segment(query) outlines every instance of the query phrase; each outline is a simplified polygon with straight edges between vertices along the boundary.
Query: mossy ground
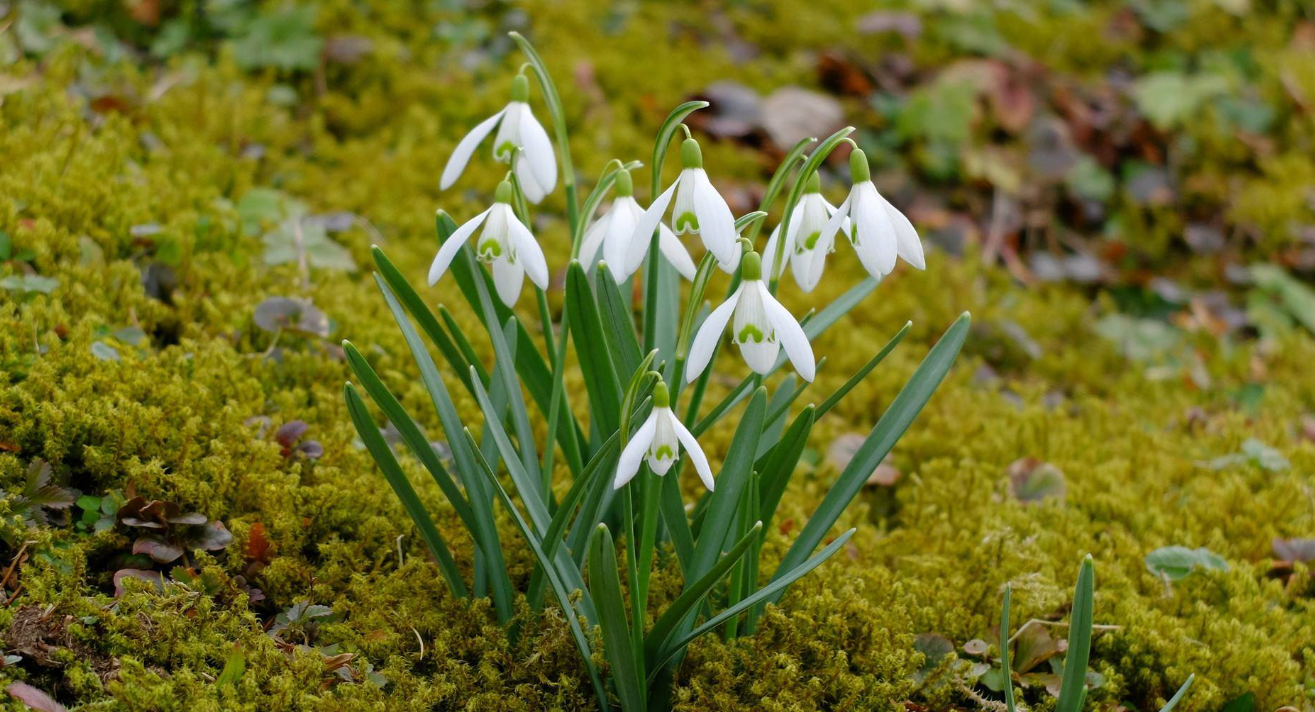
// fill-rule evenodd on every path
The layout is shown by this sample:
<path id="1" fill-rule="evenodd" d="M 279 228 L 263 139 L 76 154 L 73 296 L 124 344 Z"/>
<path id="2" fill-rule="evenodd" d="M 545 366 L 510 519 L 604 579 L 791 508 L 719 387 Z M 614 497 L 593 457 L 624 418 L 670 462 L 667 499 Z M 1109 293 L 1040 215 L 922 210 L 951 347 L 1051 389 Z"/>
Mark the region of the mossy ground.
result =
<path id="1" fill-rule="evenodd" d="M 862 3 L 654 4 L 551 3 L 465 9 L 441 3 L 360 4 L 339 0 L 318 6 L 313 29 L 370 40 L 370 50 L 350 63 L 254 70 L 221 30 L 199 49 L 156 61 L 115 54 L 93 31 L 52 28 L 40 52 L 0 32 L 0 227 L 30 259 L 5 263 L 0 276 L 32 273 L 58 281 L 49 294 L 0 291 L 0 485 L 17 492 L 33 458 L 50 462 L 57 482 L 95 496 L 129 487 L 223 522 L 236 536 L 231 547 L 189 561 L 211 583 L 155 590 L 133 582 L 115 599 L 112 563 L 132 547 L 127 532 L 25 526 L 12 497 L 0 502 L 6 563 L 26 550 L 0 608 L 3 651 L 25 655 L 0 678 L 32 682 L 71 706 L 102 710 L 592 709 L 591 691 L 557 610 L 535 617 L 521 601 L 518 638 L 511 642 L 485 602 L 452 600 L 392 494 L 357 441 L 340 393 L 348 372 L 334 343 L 350 337 L 413 414 L 432 412 L 407 351 L 369 274 L 369 245 L 376 241 L 418 286 L 434 250 L 433 210 L 470 216 L 503 170 L 479 154 L 457 189 L 440 194 L 436 180 L 456 138 L 505 101 L 508 73 L 519 59 L 497 35 L 526 27 L 564 90 L 577 166 L 587 181 L 612 157 L 644 159 L 666 109 L 716 79 L 734 78 L 759 89 L 813 81 L 813 52 L 837 46 L 861 56 L 883 49 L 877 39 L 851 33 Z M 970 247 L 958 258 L 932 249 L 925 274 L 902 268 L 813 347 L 829 361 L 804 399 L 823 399 L 908 319 L 914 327 L 903 345 L 818 426 L 768 539 L 765 557 L 778 557 L 838 472 L 826 452 L 839 436 L 867 431 L 942 330 L 964 309 L 974 313 L 974 331 L 955 369 L 892 454 L 901 481 L 863 494 L 839 523 L 859 529 L 847 551 L 796 585 L 750 639 L 699 641 L 680 670 L 675 697 L 679 710 L 846 710 L 975 707 L 974 691 L 950 662 L 928 671 L 916 637 L 939 633 L 956 645 L 994 635 L 1003 584 L 1014 584 L 1014 620 L 1064 620 L 1081 556 L 1097 559 L 1096 622 L 1114 627 L 1097 636 L 1091 667 L 1105 679 L 1088 700 L 1100 708 L 1156 709 L 1191 672 L 1198 682 L 1180 710 L 1211 710 L 1251 692 L 1257 709 L 1310 708 L 1315 662 L 1314 586 L 1303 564 L 1288 582 L 1269 576 L 1271 540 L 1315 534 L 1314 447 L 1300 421 L 1315 405 L 1315 340 L 1300 330 L 1220 339 L 1201 324 L 1180 320 L 1172 358 L 1146 366 L 1095 331 L 1119 300 L 1060 285 L 1023 288 Z M 1264 95 L 1296 84 L 1315 94 L 1311 57 L 1287 50 L 1299 3 L 1259 3 L 1239 38 L 1236 17 L 1204 0 L 1187 4 L 1193 21 L 1171 41 L 1092 39 L 1128 8 L 1110 2 L 1047 15 L 1043 34 L 1018 10 L 989 14 L 992 33 L 1077 79 L 1132 56 L 1146 70 L 1179 53 L 1250 43 Z M 1269 156 L 1230 149 L 1212 115 L 1178 133 L 1198 143 L 1197 204 L 1238 190 L 1228 218 L 1254 237 L 1241 251 L 1298 246 L 1294 225 L 1310 220 L 1311 114 L 1283 114 Z M 360 269 L 337 270 L 266 264 L 260 235 L 274 225 L 244 226 L 243 196 L 272 187 L 319 213 L 348 211 L 362 219 L 334 236 Z M 1144 263 L 1209 279 L 1215 268 L 1196 260 L 1183 267 L 1170 244 L 1184 225 L 1175 210 L 1129 208 L 1114 233 Z M 264 631 L 276 614 L 303 600 L 333 609 L 303 640 L 353 654 L 354 682 L 341 681 L 318 651 L 281 645 Z M 270 295 L 308 298 L 329 317 L 331 338 L 272 336 L 255 325 L 255 307 Z M 1169 544 L 1209 548 L 1228 561 L 1228 571 L 1197 572 L 1169 586 L 1146 570 L 1145 555 Z M 703 142 L 713 180 L 737 188 L 760 182 L 771 161 L 734 142 Z M 1054 465 L 1065 475 L 1066 496 L 1025 504 L 1010 494 L 1008 466 L 1029 456 Z M 141 47 L 157 36 L 114 3 L 80 2 L 53 16 L 73 28 L 100 23 Z M 414 461 L 403 460 L 469 579 L 472 547 L 454 513 Z M 860 276 L 844 247 L 815 295 L 784 288 L 784 301 L 796 314 L 831 299 Z M 285 456 L 258 416 L 277 426 L 300 418 L 325 451 L 316 461 Z M 538 211 L 536 229 L 556 270 L 567 242 L 560 192 Z M 1252 437 L 1278 450 L 1290 466 L 1270 469 L 1245 459 L 1209 467 Z M 449 280 L 423 293 L 475 334 L 477 323 Z M 923 65 L 945 64 L 962 51 L 937 33 L 909 51 Z M 728 28 L 764 50 L 746 63 L 721 45 Z M 513 581 L 529 578 L 531 555 L 515 544 L 507 548 Z M 33 642 L 13 622 L 36 608 L 47 632 Z M 672 596 L 680 578 L 668 562 L 656 578 L 654 597 Z M 716 468 L 731 432 L 723 426 L 703 439 Z M 236 648 L 247 662 L 237 681 L 216 682 Z M 961 22 L 952 10 L 922 9 L 924 24 Z M 258 524 L 270 548 L 256 567 L 251 540 Z M 1054 700 L 1035 688 L 1026 699 L 1041 710 Z M 918 145 L 898 171 L 918 171 Z M 266 596 L 252 603 L 239 574 Z M 28 16 L 55 8 L 23 2 Z M 138 326 L 144 339 L 114 334 Z M 538 326 L 527 298 L 523 318 Z"/>

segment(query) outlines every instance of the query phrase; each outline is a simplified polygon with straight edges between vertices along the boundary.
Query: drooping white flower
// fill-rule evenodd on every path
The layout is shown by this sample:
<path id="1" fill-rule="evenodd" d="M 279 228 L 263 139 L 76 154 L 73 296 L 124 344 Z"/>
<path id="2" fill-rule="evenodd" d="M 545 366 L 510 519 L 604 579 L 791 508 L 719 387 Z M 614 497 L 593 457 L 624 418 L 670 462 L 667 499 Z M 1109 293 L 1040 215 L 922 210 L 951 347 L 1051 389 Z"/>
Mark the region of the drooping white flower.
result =
<path id="1" fill-rule="evenodd" d="M 648 250 L 651 230 L 641 240 L 634 229 L 644 211 L 633 197 L 633 184 L 629 171 L 621 170 L 617 176 L 615 186 L 616 197 L 611 206 L 585 233 L 580 252 L 580 261 L 587 266 L 593 265 L 600 248 L 614 279 L 619 283 L 630 277 L 641 265 Z M 659 225 L 659 249 L 664 258 L 687 280 L 695 278 L 696 266 L 684 246 L 666 225 Z"/>
<path id="2" fill-rule="evenodd" d="M 684 140 L 681 148 L 682 170 L 677 179 L 644 212 L 637 222 L 630 242 L 641 242 L 646 245 L 672 202 L 673 194 L 675 199 L 670 225 L 676 236 L 689 232 L 699 235 L 707 250 L 716 256 L 720 267 L 728 273 L 735 271 L 741 253 L 736 244 L 737 234 L 732 214 L 726 202 L 713 186 L 703 168 L 701 149 L 693 138 Z"/>
<path id="3" fill-rule="evenodd" d="M 545 129 L 534 116 L 528 102 L 528 79 L 523 75 L 517 75 L 513 81 L 510 102 L 501 110 L 477 125 L 459 142 L 444 169 L 440 181 L 440 188 L 445 190 L 455 183 L 478 146 L 496 126 L 497 130 L 493 146 L 493 159 L 510 164 L 515 148 L 521 148 L 521 153 L 513 168 L 526 199 L 537 204 L 556 187 L 557 171 L 552 143 Z"/>
<path id="4" fill-rule="evenodd" d="M 496 291 L 500 299 L 508 306 L 514 306 L 520 294 L 524 276 L 528 272 L 531 281 L 542 289 L 548 289 L 549 275 L 544 254 L 530 231 L 516 216 L 510 204 L 513 194 L 511 182 L 504 180 L 498 185 L 493 206 L 461 225 L 441 246 L 429 270 L 428 281 L 431 287 L 441 278 L 462 246 L 483 223 L 484 228 L 476 244 L 475 252 L 479 261 L 490 265 Z"/>
<path id="5" fill-rule="evenodd" d="M 716 345 L 728 323 L 732 323 L 732 341 L 738 346 L 747 364 L 757 373 L 767 375 L 775 364 L 780 349 L 784 348 L 788 358 L 803 379 L 811 382 L 816 374 L 814 356 L 807 337 L 801 326 L 768 290 L 762 279 L 761 259 L 757 253 L 749 252 L 743 256 L 740 286 L 726 301 L 711 312 L 697 332 L 690 347 L 685 376 L 687 382 L 693 381 L 706 368 Z"/>
<path id="6" fill-rule="evenodd" d="M 780 238 L 780 224 L 771 233 L 763 257 L 768 275 L 778 279 L 784 272 L 786 263 L 790 265 L 796 282 L 804 292 L 811 292 L 819 282 L 825 266 L 826 256 L 834 250 L 835 230 L 827 231 L 829 220 L 836 210 L 820 193 L 820 180 L 817 173 L 813 173 L 801 197 L 792 212 L 780 268 L 773 268 Z M 846 218 L 841 229 L 848 233 L 849 222 Z"/>
<path id="7" fill-rule="evenodd" d="M 893 271 L 898 256 L 917 269 L 925 269 L 925 261 L 922 247 L 916 231 L 908 219 L 879 193 L 871 180 L 869 167 L 864 152 L 855 147 L 850 157 L 850 168 L 853 184 L 850 194 L 830 218 L 825 230 L 832 233 L 841 229 L 842 222 L 847 218 L 852 222 L 845 232 L 865 269 L 874 277 L 880 278 Z"/>
<path id="8" fill-rule="evenodd" d="M 683 447 L 705 487 L 711 492 L 714 488 L 714 482 L 708 461 L 696 439 L 677 418 L 670 408 L 669 392 L 665 382 L 658 381 L 653 394 L 653 408 L 648 418 L 635 432 L 619 457 L 613 488 L 618 490 L 635 476 L 642 461 L 646 460 L 654 474 L 662 476 L 668 472 L 679 453 L 679 449 Z"/>

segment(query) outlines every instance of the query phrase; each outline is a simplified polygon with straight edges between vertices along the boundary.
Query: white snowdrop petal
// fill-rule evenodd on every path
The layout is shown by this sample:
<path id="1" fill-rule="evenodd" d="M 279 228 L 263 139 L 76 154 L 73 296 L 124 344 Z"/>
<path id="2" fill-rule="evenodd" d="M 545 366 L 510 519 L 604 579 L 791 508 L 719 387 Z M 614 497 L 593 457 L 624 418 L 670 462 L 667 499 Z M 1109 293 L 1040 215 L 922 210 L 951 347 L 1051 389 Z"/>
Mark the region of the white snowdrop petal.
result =
<path id="1" fill-rule="evenodd" d="M 520 137 L 527 161 L 540 187 L 545 194 L 552 192 L 556 185 L 557 169 L 552 144 L 546 131 L 534 115 L 527 104 L 520 112 Z"/>
<path id="2" fill-rule="evenodd" d="M 840 206 L 833 211 L 824 229 L 824 233 L 834 235 L 843 228 L 844 233 L 848 239 L 850 232 L 850 227 L 846 224 L 854 198 L 854 192 L 852 189 L 851 192 L 841 204 Z"/>
<path id="3" fill-rule="evenodd" d="M 922 246 L 916 230 L 906 216 L 882 197 L 882 203 L 883 207 L 894 228 L 895 233 L 897 254 L 911 265 L 920 270 L 925 270 L 925 260 Z"/>
<path id="4" fill-rule="evenodd" d="M 528 201 L 534 204 L 540 203 L 546 196 L 548 192 L 540 183 L 532 168 L 527 154 L 522 151 L 517 157 L 514 170 L 523 194 Z"/>
<path id="5" fill-rule="evenodd" d="M 614 489 L 619 489 L 634 477 L 654 437 L 656 429 L 656 408 L 648 418 L 634 433 L 619 457 L 617 469 L 614 479 Z"/>
<path id="6" fill-rule="evenodd" d="M 532 281 L 541 289 L 547 289 L 549 285 L 549 275 L 545 257 L 539 245 L 527 227 L 512 214 L 508 214 L 508 223 L 510 242 L 515 252 L 517 261 L 521 265 Z"/>
<path id="7" fill-rule="evenodd" d="M 492 207 L 479 214 L 462 225 L 448 237 L 440 247 L 431 265 L 428 275 L 428 282 L 431 287 L 439 280 L 446 271 L 460 249 L 487 217 L 492 209 Z"/>
<path id="8" fill-rule="evenodd" d="M 654 408 L 652 416 L 656 423 L 655 434 L 647 452 L 647 460 L 652 471 L 659 476 L 663 476 L 669 471 L 675 460 L 679 445 L 673 425 L 675 419 L 669 408 Z"/>
<path id="9" fill-rule="evenodd" d="M 734 219 L 727 204 L 713 186 L 704 171 L 695 169 L 694 206 L 699 225 L 699 234 L 708 250 L 718 257 L 719 264 L 724 271 L 733 272 L 739 261 L 739 251 L 736 247 L 737 235 L 734 224 Z"/>
<path id="10" fill-rule="evenodd" d="M 712 311 L 700 327 L 691 344 L 685 371 L 686 382 L 692 382 L 706 367 L 711 358 L 714 349 L 731 318 L 740 297 L 744 292 L 744 282 L 722 305 Z"/>
<path id="11" fill-rule="evenodd" d="M 697 267 L 683 244 L 665 225 L 659 225 L 659 248 L 664 257 L 686 281 L 691 281 L 695 278 Z"/>
<path id="12" fill-rule="evenodd" d="M 782 306 L 759 281 L 762 300 L 769 319 L 779 342 L 784 349 L 788 358 L 803 379 L 810 382 L 815 378 L 815 364 L 814 355 L 807 337 L 801 326 L 783 305 Z"/>
<path id="13" fill-rule="evenodd" d="M 600 247 L 602 247 L 608 224 L 612 216 L 611 209 L 589 227 L 584 234 L 579 255 L 579 260 L 587 269 L 591 269 L 597 262 L 596 258 Z"/>
<path id="14" fill-rule="evenodd" d="M 524 269 L 519 261 L 514 262 L 503 256 L 491 262 L 491 270 L 496 292 L 506 306 L 513 307 L 518 299 L 523 285 Z"/>
<path id="15" fill-rule="evenodd" d="M 694 196 L 698 185 L 697 176 L 698 170 L 687 168 L 682 170 L 677 179 L 680 185 L 677 190 L 671 217 L 671 225 L 675 234 L 698 233 L 700 229 L 700 225 L 695 208 Z"/>
<path id="16" fill-rule="evenodd" d="M 774 339 L 765 339 L 761 341 L 750 340 L 738 343 L 742 356 L 746 363 L 753 371 L 761 375 L 768 375 L 775 366 L 780 349 L 780 343 Z"/>
<path id="17" fill-rule="evenodd" d="M 505 115 L 506 107 L 475 126 L 456 146 L 443 171 L 440 180 L 440 189 L 446 190 L 459 178 L 470 158 L 479 145 Z"/>
<path id="18" fill-rule="evenodd" d="M 681 181 L 679 177 L 670 187 L 655 200 L 643 213 L 636 222 L 631 238 L 631 242 L 641 241 L 646 247 L 649 243 L 653 232 L 657 227 Z"/>
<path id="19" fill-rule="evenodd" d="M 714 479 L 706 456 L 698 442 L 689 430 L 673 416 L 671 420 L 673 427 L 680 442 L 704 485 L 709 491 L 713 491 L 715 487 Z"/>
<path id="20" fill-rule="evenodd" d="M 857 239 L 856 247 L 860 247 L 860 259 L 862 260 L 866 251 L 871 264 L 865 263 L 871 273 L 876 268 L 873 276 L 884 276 L 893 271 L 897 255 L 894 228 L 882 205 L 883 200 L 872 183 L 865 183 L 855 188 L 858 193 L 852 209 Z"/>
<path id="21" fill-rule="evenodd" d="M 494 160 L 506 163 L 510 162 L 511 149 L 522 145 L 520 135 L 520 114 L 526 107 L 525 103 L 512 101 L 505 108 L 504 120 L 499 124 L 492 149 Z"/>
<path id="22" fill-rule="evenodd" d="M 788 243 L 782 255 L 782 266 L 777 271 L 773 269 L 778 246 L 780 231 L 779 223 L 771 232 L 764 251 L 761 256 L 763 267 L 763 273 L 769 277 L 778 279 L 784 273 L 785 265 L 790 263 L 792 251 Z"/>
<path id="23" fill-rule="evenodd" d="M 634 210 L 625 202 L 634 203 L 632 198 L 621 197 L 616 200 L 611 211 L 612 215 L 604 241 L 604 255 L 610 270 L 618 284 L 624 281 L 633 272 L 627 268 L 630 263 L 630 254 L 636 224 L 641 214 L 637 209 L 637 203 Z"/>

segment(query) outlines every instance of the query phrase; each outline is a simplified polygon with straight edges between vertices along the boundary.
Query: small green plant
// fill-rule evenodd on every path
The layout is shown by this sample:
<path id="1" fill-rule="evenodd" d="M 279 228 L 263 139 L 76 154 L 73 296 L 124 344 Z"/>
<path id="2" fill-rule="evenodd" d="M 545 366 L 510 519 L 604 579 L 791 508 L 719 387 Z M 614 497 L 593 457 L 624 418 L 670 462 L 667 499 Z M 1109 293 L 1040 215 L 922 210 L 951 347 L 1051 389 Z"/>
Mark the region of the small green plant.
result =
<path id="1" fill-rule="evenodd" d="M 454 597 L 488 596 L 503 623 L 512 620 L 514 591 L 493 517 L 494 501 L 505 506 L 538 563 L 522 592 L 536 612 L 549 592 L 562 609 L 601 708 L 635 712 L 669 709 L 670 681 L 687 645 L 707 633 L 720 630 L 728 639 L 753 633 L 765 606 L 846 544 L 853 529 L 821 546 L 838 519 L 941 382 L 966 338 L 970 317 L 961 315 L 932 350 L 868 435 L 770 576 L 759 570 L 765 527 L 771 522 L 815 425 L 895 348 L 909 330 L 907 325 L 819 406 L 807 405 L 790 418 L 791 408 L 825 362 L 815 360 L 810 342 L 861 302 L 894 269 L 897 256 L 922 269 L 922 244 L 909 221 L 875 191 L 866 158 L 843 128 L 822 141 L 801 140 L 771 178 L 759 209 L 736 220 L 706 174 L 701 149 L 683 120 L 707 102 L 688 102 L 673 110 L 658 131 L 651 164 L 651 206 L 642 210 L 633 198 L 631 172 L 641 165 L 612 159 L 581 206 L 562 109 L 552 80 L 532 45 L 513 32 L 546 99 L 557 147 L 532 112 L 525 68 L 513 79 L 510 104 L 474 128 L 458 145 L 439 182 L 452 187 L 481 142 L 494 131 L 493 158 L 511 164 L 489 208 L 460 225 L 440 209 L 435 219 L 440 245 L 428 275 L 430 285 L 450 274 L 487 331 L 495 361 L 486 369 L 461 327 L 442 304 L 436 315 L 379 247 L 373 249 L 377 283 L 406 341 L 451 447 L 454 474 L 358 348 L 344 341 L 345 356 L 357 380 L 450 502 L 474 542 L 473 578 L 468 582 L 354 384 L 345 385 L 345 400 L 357 431 L 433 555 Z M 839 232 L 871 275 L 824 307 L 797 320 L 777 298 L 778 281 L 788 263 L 805 291 L 816 285 Z M 529 207 L 555 190 L 560 174 L 572 240 L 561 319 L 554 323 L 545 292 L 550 286 L 547 259 L 530 230 Z M 842 143 L 851 143 L 851 196 L 835 209 L 816 196 L 821 163 Z M 703 403 L 728 329 L 751 373 L 706 412 Z M 656 558 L 669 550 L 684 579 L 683 591 L 662 610 L 650 612 L 650 579 Z M 480 409 L 483 424 L 462 419 L 424 339 L 428 338 Z M 542 353 L 513 311 L 527 275 L 534 286 L 544 346 Z M 577 418 L 566 395 L 567 348 L 572 343 L 583 381 L 589 419 Z M 735 431 L 716 474 L 698 438 L 729 418 Z M 755 247 L 763 220 L 783 195 L 785 216 L 764 256 Z M 663 191 L 661 174 L 669 142 L 681 131 L 681 174 Z M 707 490 L 687 509 L 677 477 L 688 461 Z M 724 299 L 708 312 L 703 299 L 716 269 L 731 275 Z M 696 234 L 708 251 L 696 266 L 677 237 Z M 600 627 L 608 677 L 595 663 L 591 626 Z M 636 279 L 644 295 L 639 328 L 628 296 Z M 559 500 L 554 483 L 558 468 L 568 470 L 573 480 Z M 788 362 L 796 370 L 769 387 L 765 380 Z M 609 190 L 616 196 L 611 208 L 590 224 Z M 680 277 L 692 282 L 682 312 Z M 514 495 L 498 474 L 508 474 Z M 626 550 L 620 558 L 614 531 Z"/>
<path id="2" fill-rule="evenodd" d="M 1069 625 L 1069 635 L 1062 668 L 1062 680 L 1055 708 L 1056 712 L 1077 712 L 1082 709 L 1087 693 L 1087 672 L 1093 634 L 1094 588 L 1094 566 L 1092 558 L 1089 554 L 1082 563 L 1077 581 Z M 1010 614 L 1011 588 L 1007 583 L 1004 593 L 1000 629 L 1000 661 L 1003 674 L 1003 689 L 1007 712 L 1018 712 L 1013 687 L 1013 671 L 1010 660 Z M 1194 681 L 1194 674 L 1190 676 L 1159 712 L 1169 712 L 1182 700 Z"/>

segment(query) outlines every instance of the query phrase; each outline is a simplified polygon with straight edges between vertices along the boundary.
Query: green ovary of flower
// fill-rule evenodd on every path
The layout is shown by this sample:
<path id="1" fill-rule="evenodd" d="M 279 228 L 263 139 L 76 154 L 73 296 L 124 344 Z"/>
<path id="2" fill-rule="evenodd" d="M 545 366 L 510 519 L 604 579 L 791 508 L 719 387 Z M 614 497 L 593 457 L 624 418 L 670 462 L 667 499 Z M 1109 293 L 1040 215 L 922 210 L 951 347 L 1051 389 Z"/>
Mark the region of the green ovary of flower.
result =
<path id="1" fill-rule="evenodd" d="M 687 212 L 677 216 L 675 223 L 675 230 L 678 232 L 697 232 L 699 228 L 697 217 L 692 213 Z"/>

